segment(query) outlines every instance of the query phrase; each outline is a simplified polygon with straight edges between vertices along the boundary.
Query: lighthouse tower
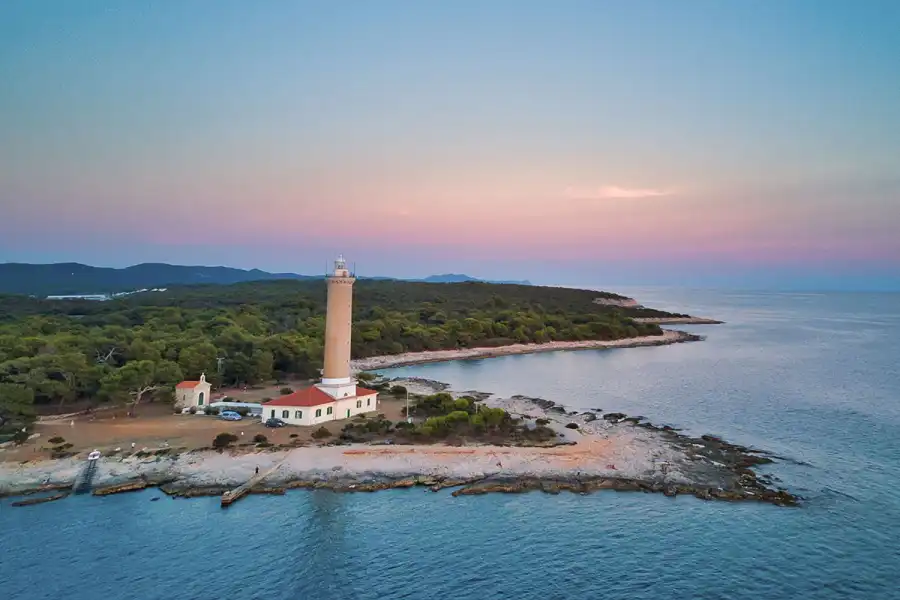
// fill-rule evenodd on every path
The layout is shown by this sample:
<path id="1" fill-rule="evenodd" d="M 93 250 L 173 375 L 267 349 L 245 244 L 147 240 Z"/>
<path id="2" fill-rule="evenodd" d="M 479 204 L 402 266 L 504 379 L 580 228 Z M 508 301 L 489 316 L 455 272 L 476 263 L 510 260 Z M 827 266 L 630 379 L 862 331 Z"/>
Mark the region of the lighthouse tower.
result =
<path id="1" fill-rule="evenodd" d="M 334 420 L 349 419 L 357 415 L 378 411 L 377 391 L 360 387 L 352 377 L 350 367 L 352 315 L 352 295 L 355 276 L 347 267 L 345 260 L 341 256 L 335 261 L 333 272 L 326 277 L 327 287 L 327 311 L 326 316 L 323 376 L 321 381 L 308 388 L 271 400 L 263 405 L 261 417 L 264 424 L 273 419 L 289 425 L 311 426 Z"/>
<path id="2" fill-rule="evenodd" d="M 325 333 L 324 362 L 323 377 L 321 383 L 316 386 L 334 399 L 338 399 L 356 395 L 356 381 L 351 378 L 350 368 L 352 315 L 352 296 L 355 277 L 347 267 L 344 257 L 340 255 L 334 263 L 334 270 L 327 278 L 327 307 Z"/>

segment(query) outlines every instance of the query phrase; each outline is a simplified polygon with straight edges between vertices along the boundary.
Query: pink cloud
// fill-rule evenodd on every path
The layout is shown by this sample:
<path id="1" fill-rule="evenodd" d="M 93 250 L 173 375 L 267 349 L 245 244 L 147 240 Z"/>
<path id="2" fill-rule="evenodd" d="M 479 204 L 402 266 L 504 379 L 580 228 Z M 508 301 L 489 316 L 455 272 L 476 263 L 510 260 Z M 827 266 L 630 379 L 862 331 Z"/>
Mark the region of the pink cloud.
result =
<path id="1" fill-rule="evenodd" d="M 638 199 L 654 197 L 670 196 L 675 193 L 671 190 L 663 189 L 641 188 L 628 188 L 616 186 L 604 186 L 597 188 L 578 188 L 569 186 L 565 191 L 566 196 L 571 199 L 582 200 L 628 199 Z"/>

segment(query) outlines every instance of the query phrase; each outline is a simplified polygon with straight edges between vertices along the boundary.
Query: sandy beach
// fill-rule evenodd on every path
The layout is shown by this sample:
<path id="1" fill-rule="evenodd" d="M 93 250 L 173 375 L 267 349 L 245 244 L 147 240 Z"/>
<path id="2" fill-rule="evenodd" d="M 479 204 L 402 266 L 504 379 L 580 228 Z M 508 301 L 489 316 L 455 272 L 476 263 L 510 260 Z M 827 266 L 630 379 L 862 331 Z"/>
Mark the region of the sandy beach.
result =
<path id="1" fill-rule="evenodd" d="M 700 317 L 641 317 L 632 319 L 639 323 L 663 325 L 673 325 L 677 324 L 684 325 L 707 325 L 724 324 L 724 322 L 718 320 Z"/>
<path id="2" fill-rule="evenodd" d="M 516 344 L 498 347 L 490 347 L 414 352 L 365 358 L 351 361 L 351 367 L 354 372 L 375 370 L 401 366 L 445 361 L 488 358 L 511 355 L 558 351 L 591 350 L 665 345 L 700 340 L 699 336 L 676 330 L 666 330 L 662 335 L 637 337 L 606 341 L 593 340 L 579 341 L 562 341 L 539 344 Z"/>

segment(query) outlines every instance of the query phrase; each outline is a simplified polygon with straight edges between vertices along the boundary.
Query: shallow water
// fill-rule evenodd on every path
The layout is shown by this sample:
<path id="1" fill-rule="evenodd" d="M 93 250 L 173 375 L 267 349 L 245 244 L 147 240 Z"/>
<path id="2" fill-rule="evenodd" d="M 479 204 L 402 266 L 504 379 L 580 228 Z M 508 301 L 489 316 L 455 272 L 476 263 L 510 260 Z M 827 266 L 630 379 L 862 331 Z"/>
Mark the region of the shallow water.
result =
<path id="1" fill-rule="evenodd" d="M 807 501 L 802 508 L 792 509 L 632 493 L 452 497 L 447 493 L 399 490 L 367 494 L 295 491 L 283 497 L 251 497 L 223 512 L 215 499 L 171 500 L 154 491 L 101 498 L 75 497 L 56 503 L 14 509 L 0 502 L 0 592 L 10 599 L 179 598 L 456 598 L 466 599 L 635 598 L 900 598 L 900 502 L 894 492 L 900 471 L 900 295 L 725 293 L 649 289 L 624 291 L 653 306 L 724 319 L 727 325 L 689 328 L 709 336 L 705 342 L 663 347 L 545 354 L 427 365 L 390 370 L 391 375 L 414 375 L 450 382 L 454 388 L 537 395 L 578 407 L 620 411 L 773 451 L 792 460 L 769 468 Z"/>

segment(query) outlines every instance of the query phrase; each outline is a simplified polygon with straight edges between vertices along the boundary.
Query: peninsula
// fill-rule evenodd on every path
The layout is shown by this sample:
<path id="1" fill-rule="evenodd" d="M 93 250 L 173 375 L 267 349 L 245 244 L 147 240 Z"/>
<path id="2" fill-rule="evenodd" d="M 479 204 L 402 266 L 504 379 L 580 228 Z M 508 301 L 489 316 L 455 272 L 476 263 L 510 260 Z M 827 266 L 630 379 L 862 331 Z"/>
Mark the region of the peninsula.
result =
<path id="1" fill-rule="evenodd" d="M 799 500 L 778 485 L 774 477 L 756 474 L 751 467 L 772 462 L 775 458 L 763 452 L 733 445 L 713 436 L 689 437 L 668 426 L 654 426 L 641 418 L 593 410 L 574 414 L 551 401 L 528 397 L 494 398 L 475 392 L 447 392 L 445 384 L 422 380 L 394 380 L 387 383 L 399 396 L 385 401 L 384 412 L 402 414 L 400 399 L 407 392 L 414 394 L 413 414 L 418 417 L 436 410 L 450 398 L 452 410 L 475 405 L 508 416 L 510 426 L 497 428 L 494 439 L 477 432 L 464 421 L 425 436 L 406 427 L 404 421 L 389 422 L 382 416 L 358 418 L 343 426 L 338 435 L 316 439 L 286 436 L 282 430 L 268 432 L 269 438 L 241 444 L 225 444 L 218 450 L 177 448 L 159 445 L 112 452 L 100 459 L 93 494 L 100 496 L 157 486 L 172 497 L 219 496 L 253 479 L 257 470 L 264 475 L 248 490 L 252 493 L 282 494 L 290 488 L 330 489 L 341 493 L 424 486 L 434 491 L 454 487 L 453 495 L 523 492 L 533 490 L 555 493 L 566 491 L 584 493 L 599 490 L 657 492 L 671 496 L 689 494 L 705 500 L 756 501 L 791 507 Z M 0 463 L 0 496 L 74 489 L 84 466 L 82 455 L 53 460 Z M 452 411 L 443 418 L 445 423 L 453 420 Z M 441 418 L 429 417 L 436 427 Z M 238 424 L 252 433 L 258 430 Z"/>
<path id="2" fill-rule="evenodd" d="M 172 496 L 223 495 L 223 506 L 248 493 L 282 493 L 290 487 L 326 487 L 344 492 L 415 486 L 458 487 L 454 495 L 540 490 L 585 492 L 601 489 L 656 491 L 671 495 L 688 493 L 706 499 L 753 500 L 791 506 L 797 499 L 749 467 L 773 461 L 765 453 L 729 444 L 715 437 L 692 438 L 637 417 L 594 410 L 576 414 L 551 401 L 521 397 L 499 398 L 476 392 L 449 392 L 438 382 L 381 380 L 367 372 L 397 365 L 547 351 L 634 347 L 698 341 L 700 336 L 661 329 L 656 321 L 693 322 L 692 317 L 647 309 L 631 299 L 604 292 L 513 285 L 359 282 L 358 301 L 351 312 L 355 276 L 340 257 L 328 279 L 327 317 L 318 291 L 301 292 L 317 283 L 290 281 L 166 290 L 101 303 L 5 298 L 12 317 L 2 326 L 2 352 L 13 357 L 0 364 L 4 426 L 20 425 L 34 407 L 43 413 L 26 438 L 16 433 L 0 454 L 0 496 L 55 490 L 55 495 L 23 501 L 22 505 L 57 499 L 87 486 L 97 496 L 158 486 Z M 269 393 L 266 381 L 298 382 L 317 373 L 324 358 L 323 378 L 298 393 L 286 385 Z M 215 419 L 222 408 L 238 409 L 250 421 Z M 172 415 L 170 389 L 186 373 L 200 373 L 199 380 L 179 382 Z M 29 346 L 15 341 L 13 333 L 45 339 Z"/>

